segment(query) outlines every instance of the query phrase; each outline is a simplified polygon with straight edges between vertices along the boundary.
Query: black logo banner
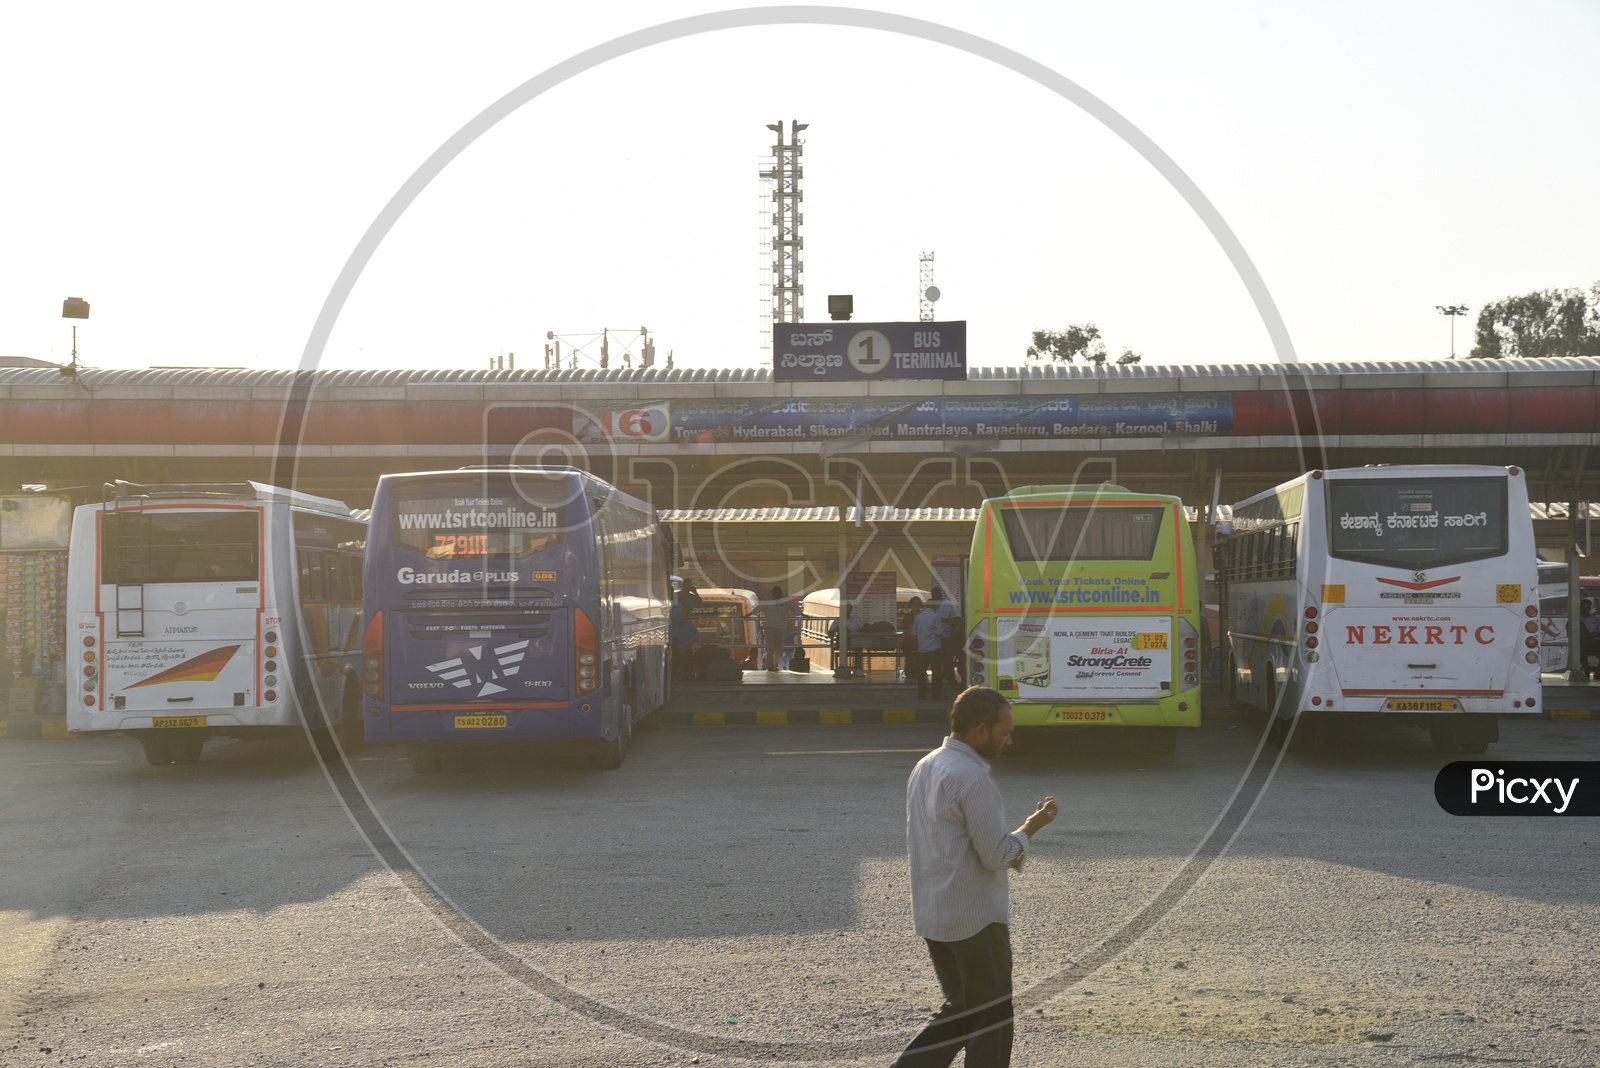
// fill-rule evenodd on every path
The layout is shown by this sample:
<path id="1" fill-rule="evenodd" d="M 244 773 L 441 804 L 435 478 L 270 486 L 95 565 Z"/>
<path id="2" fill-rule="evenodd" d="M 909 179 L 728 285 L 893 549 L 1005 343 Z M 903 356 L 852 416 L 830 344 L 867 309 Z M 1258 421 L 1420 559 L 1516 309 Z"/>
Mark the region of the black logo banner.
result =
<path id="1" fill-rule="evenodd" d="M 1443 811 L 1460 816 L 1600 816 L 1600 761 L 1511 761 L 1483 759 L 1452 762 L 1440 770 L 1435 781 L 1435 797 Z"/>

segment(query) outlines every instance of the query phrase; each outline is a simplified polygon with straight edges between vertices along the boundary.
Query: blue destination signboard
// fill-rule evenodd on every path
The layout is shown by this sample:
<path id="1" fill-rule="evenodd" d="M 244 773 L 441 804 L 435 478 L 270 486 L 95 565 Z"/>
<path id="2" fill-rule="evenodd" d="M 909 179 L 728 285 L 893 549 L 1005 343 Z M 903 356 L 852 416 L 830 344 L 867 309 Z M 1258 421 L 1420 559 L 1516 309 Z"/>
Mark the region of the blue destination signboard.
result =
<path id="1" fill-rule="evenodd" d="M 934 322 L 773 324 L 773 380 L 792 382 L 931 379 L 963 381 L 966 377 L 966 321 Z"/>
<path id="2" fill-rule="evenodd" d="M 1228 393 L 1178 393 L 1154 396 L 1094 395 L 1015 397 L 927 397 L 808 398 L 783 401 L 735 400 L 677 400 L 659 403 L 659 417 L 651 422 L 672 442 L 828 441 L 846 438 L 873 440 L 1124 438 L 1227 435 L 1232 432 L 1232 396 Z"/>

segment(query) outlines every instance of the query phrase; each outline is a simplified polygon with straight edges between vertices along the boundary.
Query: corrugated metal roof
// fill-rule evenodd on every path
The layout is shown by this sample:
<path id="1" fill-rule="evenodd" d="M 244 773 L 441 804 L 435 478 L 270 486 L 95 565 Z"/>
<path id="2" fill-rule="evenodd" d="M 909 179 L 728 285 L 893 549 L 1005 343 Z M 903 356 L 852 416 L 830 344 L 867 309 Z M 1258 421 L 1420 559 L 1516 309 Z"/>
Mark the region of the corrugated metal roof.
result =
<path id="1" fill-rule="evenodd" d="M 1534 520 L 1567 520 L 1570 514 L 1568 504 L 1555 502 L 1531 502 L 1531 509 Z M 1580 501 L 1580 519 L 1585 517 L 1591 520 L 1600 518 L 1600 502 L 1590 502 L 1584 507 Z"/>
<path id="2" fill-rule="evenodd" d="M 1513 372 L 1600 371 L 1600 357 L 1497 360 L 1379 361 L 1341 361 L 1285 365 L 1276 363 L 1115 365 L 1098 368 L 1082 365 L 1039 364 L 969 368 L 968 381 L 1037 381 L 1168 380 L 1299 375 L 1318 377 L 1352 374 L 1480 374 Z M 317 388 L 396 386 L 421 383 L 678 384 L 772 383 L 771 368 L 657 368 L 643 370 L 626 368 L 561 370 L 529 369 L 455 369 L 399 370 L 330 369 L 307 372 L 309 384 Z M 299 371 L 172 367 L 101 369 L 82 366 L 79 377 L 85 386 L 242 386 L 290 389 Z M 0 385 L 53 385 L 67 381 L 55 366 L 0 367 Z M 916 391 L 917 380 L 905 380 L 907 391 Z"/>
<path id="3" fill-rule="evenodd" d="M 663 522 L 681 523 L 706 522 L 724 523 L 759 522 L 839 522 L 839 509 L 833 506 L 804 508 L 748 508 L 663 510 L 658 513 Z"/>
<path id="4" fill-rule="evenodd" d="M 865 510 L 865 521 L 877 523 L 898 522 L 936 522 L 941 521 L 975 523 L 978 515 L 978 508 L 922 508 L 908 509 L 879 506 L 867 506 Z M 855 522 L 857 509 L 852 505 L 846 509 L 846 521 Z"/>

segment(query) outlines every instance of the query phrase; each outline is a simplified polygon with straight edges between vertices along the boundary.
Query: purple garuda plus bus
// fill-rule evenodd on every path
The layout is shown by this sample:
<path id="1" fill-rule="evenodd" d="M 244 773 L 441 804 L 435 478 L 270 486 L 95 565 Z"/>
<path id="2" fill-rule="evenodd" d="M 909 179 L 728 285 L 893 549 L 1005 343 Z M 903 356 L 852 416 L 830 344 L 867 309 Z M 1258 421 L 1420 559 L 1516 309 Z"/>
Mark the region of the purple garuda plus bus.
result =
<path id="1" fill-rule="evenodd" d="M 367 741 L 407 744 L 412 767 L 419 773 L 464 769 L 472 749 L 521 742 L 568 749 L 602 768 L 620 767 L 632 731 L 658 728 L 667 685 L 670 542 L 653 507 L 576 468 L 504 466 L 382 476 L 374 498 L 364 573 L 363 722 Z"/>

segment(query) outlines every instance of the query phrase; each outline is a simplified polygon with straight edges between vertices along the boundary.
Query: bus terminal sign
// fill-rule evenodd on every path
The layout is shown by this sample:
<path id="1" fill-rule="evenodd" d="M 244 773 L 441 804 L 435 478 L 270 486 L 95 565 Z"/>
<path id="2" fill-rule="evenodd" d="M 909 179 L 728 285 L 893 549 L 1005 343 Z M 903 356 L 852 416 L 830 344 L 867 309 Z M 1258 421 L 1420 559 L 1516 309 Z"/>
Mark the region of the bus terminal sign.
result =
<path id="1" fill-rule="evenodd" d="M 773 380 L 794 382 L 934 379 L 963 381 L 966 377 L 966 321 L 933 322 L 773 324 Z"/>

